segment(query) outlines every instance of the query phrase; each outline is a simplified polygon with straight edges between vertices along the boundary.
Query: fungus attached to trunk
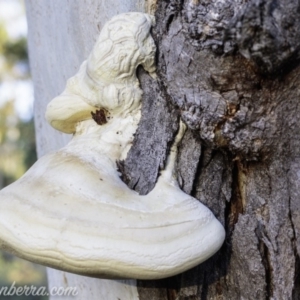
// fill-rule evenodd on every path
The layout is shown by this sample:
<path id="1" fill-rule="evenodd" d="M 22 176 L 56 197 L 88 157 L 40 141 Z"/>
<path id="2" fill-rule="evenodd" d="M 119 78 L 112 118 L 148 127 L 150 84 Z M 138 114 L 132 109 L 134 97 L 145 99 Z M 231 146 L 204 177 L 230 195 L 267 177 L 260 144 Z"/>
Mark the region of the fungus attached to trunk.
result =
<path id="1" fill-rule="evenodd" d="M 45 117 L 53 127 L 64 132 L 74 134 L 72 141 L 66 146 L 58 151 L 42 157 L 23 177 L 0 192 L 0 247 L 25 259 L 51 267 L 79 274 L 103 278 L 122 278 L 155 279 L 172 276 L 195 266 L 213 255 L 222 245 L 225 234 L 222 226 L 209 210 L 197 200 L 181 191 L 174 178 L 173 171 L 176 158 L 176 145 L 182 135 L 183 125 L 173 146 L 166 168 L 161 174 L 155 187 L 147 196 L 141 196 L 128 188 L 119 176 L 116 162 L 125 158 L 130 147 L 140 118 L 141 92 L 135 69 L 140 65 L 153 76 L 155 71 L 155 46 L 150 34 L 150 29 L 154 22 L 151 16 L 141 13 L 129 13 L 116 16 L 105 25 L 95 46 L 88 59 L 82 64 L 78 73 L 68 81 L 65 91 L 49 103 Z M 100 111 L 105 112 L 104 117 L 98 116 Z"/>

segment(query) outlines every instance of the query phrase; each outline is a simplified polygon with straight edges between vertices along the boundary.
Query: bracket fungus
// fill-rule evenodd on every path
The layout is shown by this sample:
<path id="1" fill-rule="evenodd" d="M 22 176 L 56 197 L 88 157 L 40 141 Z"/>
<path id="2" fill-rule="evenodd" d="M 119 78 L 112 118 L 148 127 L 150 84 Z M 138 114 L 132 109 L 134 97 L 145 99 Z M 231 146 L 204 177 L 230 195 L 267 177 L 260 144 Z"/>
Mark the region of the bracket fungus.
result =
<path id="1" fill-rule="evenodd" d="M 121 179 L 117 170 L 117 160 L 125 159 L 139 122 L 142 92 L 136 75 L 136 68 L 140 65 L 155 78 L 155 44 L 149 32 L 155 20 L 150 15 L 139 13 L 126 13 L 114 17 L 104 27 L 89 57 L 81 66 L 77 74 L 69 79 L 63 93 L 51 101 L 47 107 L 46 118 L 52 126 L 61 131 L 74 134 L 73 138 L 68 145 L 58 151 L 44 156 L 31 167 L 24 176 L 0 192 L 0 247 L 18 256 L 31 261 L 65 271 L 100 278 L 120 278 L 157 279 L 175 275 L 199 264 L 214 254 L 222 245 L 225 235 L 223 227 L 208 208 L 195 199 L 181 191 L 176 182 L 173 172 L 176 156 L 176 148 L 185 128 L 182 124 L 168 159 L 166 169 L 162 171 L 154 189 L 147 196 L 142 196 L 129 189 Z M 99 122 L 94 121 L 99 117 Z"/>

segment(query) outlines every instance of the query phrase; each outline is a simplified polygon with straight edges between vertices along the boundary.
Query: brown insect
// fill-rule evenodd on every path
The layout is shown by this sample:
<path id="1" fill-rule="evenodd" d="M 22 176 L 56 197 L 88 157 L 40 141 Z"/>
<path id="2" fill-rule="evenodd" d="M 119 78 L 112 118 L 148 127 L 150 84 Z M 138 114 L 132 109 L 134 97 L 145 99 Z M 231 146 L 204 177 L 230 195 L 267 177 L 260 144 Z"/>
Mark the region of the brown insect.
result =
<path id="1" fill-rule="evenodd" d="M 107 123 L 106 114 L 105 116 L 105 111 L 102 109 L 98 110 L 95 111 L 97 112 L 91 112 L 92 117 L 95 122 L 99 125 L 102 125 Z"/>

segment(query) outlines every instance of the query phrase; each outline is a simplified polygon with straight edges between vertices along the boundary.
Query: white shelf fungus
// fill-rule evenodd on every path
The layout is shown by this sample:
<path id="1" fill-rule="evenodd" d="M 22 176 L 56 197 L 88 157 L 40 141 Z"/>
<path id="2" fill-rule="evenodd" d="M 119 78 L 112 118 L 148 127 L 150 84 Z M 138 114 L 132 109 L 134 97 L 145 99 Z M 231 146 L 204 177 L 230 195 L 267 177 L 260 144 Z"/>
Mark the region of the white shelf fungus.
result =
<path id="1" fill-rule="evenodd" d="M 153 17 L 142 13 L 128 13 L 116 16 L 105 25 L 93 50 L 87 60 L 82 64 L 78 73 L 68 81 L 64 92 L 49 103 L 45 117 L 53 127 L 67 133 L 75 133 L 72 141 L 65 147 L 38 160 L 23 177 L 0 192 L 0 247 L 30 261 L 74 273 L 103 278 L 120 278 L 159 279 L 177 274 L 195 266 L 212 256 L 222 245 L 225 234 L 222 226 L 209 210 L 197 200 L 181 191 L 174 179 L 172 171 L 176 155 L 176 142 L 174 145 L 166 169 L 159 178 L 154 190 L 145 196 L 141 196 L 127 187 L 121 180 L 117 171 L 116 161 L 125 158 L 130 146 L 140 118 L 141 94 L 135 68 L 140 65 L 153 76 L 155 71 L 155 46 L 150 33 L 150 29 L 154 22 Z M 96 109 L 107 115 L 100 126 L 91 118 L 91 112 L 96 113 Z M 182 129 L 177 139 L 182 135 Z"/>

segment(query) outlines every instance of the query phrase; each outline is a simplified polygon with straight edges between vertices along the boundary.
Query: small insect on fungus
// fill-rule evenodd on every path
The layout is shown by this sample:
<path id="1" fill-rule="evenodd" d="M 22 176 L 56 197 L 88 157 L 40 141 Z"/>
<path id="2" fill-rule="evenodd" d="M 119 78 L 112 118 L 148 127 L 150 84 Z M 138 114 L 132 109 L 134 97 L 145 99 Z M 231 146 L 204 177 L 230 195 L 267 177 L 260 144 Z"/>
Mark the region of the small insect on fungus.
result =
<path id="1" fill-rule="evenodd" d="M 98 110 L 95 111 L 97 112 L 91 112 L 92 117 L 95 122 L 99 125 L 102 125 L 107 123 L 106 114 L 105 116 L 105 111 L 102 109 Z"/>

